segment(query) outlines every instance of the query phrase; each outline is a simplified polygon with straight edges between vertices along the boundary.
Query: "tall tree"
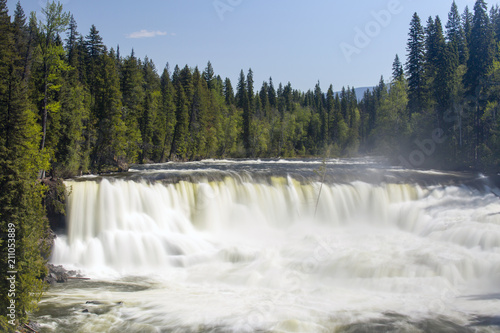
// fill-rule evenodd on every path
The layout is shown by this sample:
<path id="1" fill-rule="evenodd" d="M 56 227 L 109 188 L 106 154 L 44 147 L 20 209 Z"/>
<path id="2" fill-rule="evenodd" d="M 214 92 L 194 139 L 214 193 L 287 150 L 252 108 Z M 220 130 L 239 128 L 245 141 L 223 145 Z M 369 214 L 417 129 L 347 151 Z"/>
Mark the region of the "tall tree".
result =
<path id="1" fill-rule="evenodd" d="M 452 6 L 448 15 L 448 21 L 446 25 L 446 34 L 447 40 L 451 45 L 452 47 L 456 49 L 459 55 L 459 60 L 460 64 L 466 64 L 468 59 L 468 50 L 465 32 L 462 24 L 462 20 L 459 13 L 458 8 L 455 1 L 453 1 Z"/>
<path id="2" fill-rule="evenodd" d="M 59 3 L 51 2 L 47 2 L 46 7 L 41 10 L 46 19 L 38 21 L 38 29 L 39 33 L 38 38 L 39 43 L 42 78 L 42 92 L 43 96 L 42 109 L 42 130 L 43 132 L 41 146 L 41 151 L 45 148 L 47 132 L 48 118 L 49 111 L 56 113 L 61 106 L 56 99 L 51 99 L 51 95 L 58 92 L 61 86 L 60 83 L 61 71 L 66 70 L 67 67 L 63 60 L 64 50 L 62 46 L 58 41 L 60 32 L 65 31 L 70 19 L 70 14 L 63 11 L 63 6 Z M 54 135 L 54 142 L 51 144 L 55 144 L 57 140 Z"/>
<path id="3" fill-rule="evenodd" d="M 393 62 L 392 69 L 392 76 L 394 81 L 396 81 L 400 80 L 404 78 L 404 72 L 403 67 L 400 60 L 398 55 L 396 54 L 395 58 Z"/>
<path id="4" fill-rule="evenodd" d="M 276 108 L 277 106 L 276 94 L 276 90 L 275 90 L 272 78 L 270 76 L 269 80 L 268 99 L 269 99 L 270 107 L 272 108 Z"/>
<path id="5" fill-rule="evenodd" d="M 140 161 L 142 163 L 152 161 L 154 147 L 153 138 L 155 129 L 154 125 L 158 116 L 161 103 L 160 78 L 157 73 L 154 63 L 146 57 L 143 66 L 143 85 L 144 95 L 142 112 L 139 116 L 138 122 L 142 140 L 141 148 Z"/>
<path id="6" fill-rule="evenodd" d="M 470 50 L 471 33 L 473 22 L 472 24 L 473 19 L 473 15 L 470 11 L 468 6 L 466 6 L 462 15 L 462 24 L 464 31 L 464 33 L 467 44 L 468 49 Z"/>
<path id="7" fill-rule="evenodd" d="M 243 111 L 243 142 L 245 150 L 249 150 L 250 146 L 250 125 L 249 110 L 248 95 L 247 84 L 244 72 L 241 70 L 238 82 L 236 96 L 236 106 Z"/>
<path id="8" fill-rule="evenodd" d="M 480 154 L 479 147 L 482 145 L 484 137 L 484 124 L 482 119 L 486 102 L 479 99 L 479 97 L 486 84 L 486 79 L 492 67 L 495 54 L 495 45 L 494 34 L 487 10 L 487 6 L 484 0 L 477 0 L 474 7 L 474 17 L 472 23 L 470 46 L 470 56 L 468 62 L 468 68 L 464 78 L 464 84 L 470 96 L 475 96 L 476 98 L 474 117 L 475 136 L 474 153 L 474 160 L 477 164 L 480 158 Z"/>
<path id="9" fill-rule="evenodd" d="M 487 6 L 484 0 L 477 0 L 474 7 L 474 15 L 472 23 L 470 45 L 470 57 L 468 63 L 468 70 L 466 74 L 465 81 L 466 86 L 469 88 L 469 93 L 475 94 L 474 93 L 477 87 L 481 84 L 481 80 L 485 78 L 491 68 L 495 53 L 495 44 L 493 31 L 487 10 Z"/>
<path id="10" fill-rule="evenodd" d="M 210 90 L 215 88 L 215 83 L 216 79 L 214 75 L 214 70 L 210 61 L 208 61 L 207 66 L 204 71 L 203 73 L 203 77 L 206 82 L 208 89 L 210 89 Z"/>
<path id="11" fill-rule="evenodd" d="M 135 131 L 131 131 L 124 120 L 125 116 L 122 112 L 122 98 L 120 90 L 120 82 L 116 62 L 116 57 L 113 51 L 104 53 L 101 57 L 100 66 L 98 71 L 99 75 L 96 80 L 97 84 L 95 106 L 95 111 L 98 117 L 96 126 L 97 130 L 97 135 L 93 150 L 92 163 L 99 172 L 111 168 L 114 170 L 123 170 L 128 168 L 127 164 L 136 160 L 137 154 L 137 142 L 140 141 L 140 135 Z"/>
<path id="12" fill-rule="evenodd" d="M 68 63 L 72 65 L 75 63 L 77 50 L 76 50 L 79 37 L 79 34 L 77 30 L 77 23 L 73 15 L 71 15 L 69 23 L 68 31 L 67 35 L 65 48 L 67 53 L 68 61 Z"/>
<path id="13" fill-rule="evenodd" d="M 170 155 L 170 159 L 179 159 L 183 160 L 187 158 L 188 153 L 187 148 L 188 143 L 187 140 L 188 136 L 189 116 L 189 102 L 182 86 L 177 86 L 176 107 L 176 124 L 174 134 L 174 138 L 172 147 Z"/>
<path id="14" fill-rule="evenodd" d="M 450 96 L 442 95 L 445 92 L 444 87 L 438 87 L 438 85 L 445 85 L 448 83 L 443 81 L 439 76 L 441 70 L 442 60 L 445 56 L 445 51 L 446 45 L 443 33 L 442 25 L 439 17 L 438 16 L 434 19 L 430 16 L 426 30 L 426 37 L 425 42 L 426 50 L 425 54 L 424 77 L 425 82 L 424 86 L 425 98 L 425 104 L 429 111 L 434 107 L 438 99 L 446 99 Z"/>
<path id="15" fill-rule="evenodd" d="M 229 78 L 226 78 L 224 82 L 224 93 L 225 101 L 227 105 L 233 105 L 235 104 L 235 100 L 234 91 L 231 82 Z"/>
<path id="16" fill-rule="evenodd" d="M 29 27 L 26 22 L 26 17 L 23 9 L 21 6 L 20 2 L 18 2 L 14 13 L 13 30 L 15 47 L 15 51 L 18 59 L 18 70 L 22 78 L 22 80 L 26 81 L 29 79 L 31 67 L 32 57 L 32 51 L 34 39 L 33 36 L 30 36 L 30 31 Z"/>
<path id="17" fill-rule="evenodd" d="M 161 92 L 161 105 L 155 126 L 155 130 L 153 139 L 155 144 L 156 150 L 154 157 L 155 161 L 160 162 L 164 162 L 165 160 L 170 154 L 174 133 L 176 121 L 174 99 L 175 91 L 170 78 L 169 65 L 167 64 L 162 73 L 160 86 Z"/>
<path id="18" fill-rule="evenodd" d="M 410 110 L 409 114 L 410 118 L 413 113 L 421 111 L 423 95 L 424 75 L 424 33 L 420 18 L 417 13 L 414 13 L 410 25 L 409 38 L 407 44 L 407 50 L 408 54 L 407 58 L 406 67 L 408 78 L 409 99 L 408 103 Z"/>

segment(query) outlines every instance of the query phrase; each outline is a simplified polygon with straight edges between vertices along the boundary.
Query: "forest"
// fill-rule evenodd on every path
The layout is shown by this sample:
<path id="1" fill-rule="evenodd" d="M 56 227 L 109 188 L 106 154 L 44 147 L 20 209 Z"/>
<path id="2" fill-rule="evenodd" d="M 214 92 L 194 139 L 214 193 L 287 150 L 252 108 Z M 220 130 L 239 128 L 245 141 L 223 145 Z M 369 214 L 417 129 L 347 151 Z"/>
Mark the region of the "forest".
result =
<path id="1" fill-rule="evenodd" d="M 17 286 L 16 303 L 16 320 L 21 323 L 35 307 L 44 287 L 40 279 L 45 273 L 47 244 L 42 242 L 49 230 L 46 216 L 49 200 L 42 178 L 61 178 L 84 174 L 127 170 L 130 164 L 197 160 L 209 158 L 245 158 L 340 157 L 365 155 L 386 156 L 397 166 L 496 172 L 500 163 L 500 125 L 497 114 L 500 91 L 500 10 L 498 5 L 489 9 L 483 0 L 477 0 L 472 11 L 466 7 L 461 13 L 453 1 L 445 26 L 438 16 L 428 18 L 424 24 L 416 12 L 413 16 L 409 31 L 405 64 L 395 55 L 392 77 L 379 83 L 358 100 L 353 87 L 345 87 L 336 93 L 331 84 L 325 93 L 318 82 L 314 88 L 304 92 L 294 89 L 290 83 L 276 83 L 270 78 L 258 87 L 254 81 L 252 69 L 241 70 L 237 83 L 217 75 L 209 60 L 204 68 L 167 64 L 159 70 L 150 58 L 138 59 L 132 49 L 123 56 L 119 48 L 108 48 L 94 25 L 84 34 L 80 33 L 74 17 L 65 11 L 60 3 L 48 2 L 39 18 L 35 12 L 26 17 L 20 2 L 10 18 L 6 0 L 0 0 L 0 183 L 1 265 L 7 267 L 7 245 L 10 226 L 15 226 Z M 0 305 L 3 310 L 9 306 L 9 283 L 3 278 L 0 287 Z M 0 324 L 6 331 L 7 319 L 2 309 Z"/>
<path id="2" fill-rule="evenodd" d="M 126 170 L 130 164 L 197 160 L 207 158 L 231 158 L 381 155 L 392 157 L 394 163 L 409 163 L 415 167 L 428 167 L 483 170 L 494 168 L 499 164 L 495 153 L 498 149 L 496 114 L 498 87 L 496 83 L 499 68 L 500 12 L 497 5 L 489 11 L 484 1 L 477 1 L 472 14 L 467 7 L 462 15 L 453 2 L 445 27 L 439 17 L 429 17 L 424 25 L 416 12 L 410 24 L 406 63 L 402 64 L 397 55 L 394 61 L 392 78 L 386 82 L 382 77 L 375 89 L 367 91 L 359 103 L 352 87 L 342 88 L 341 92 L 334 92 L 331 84 L 325 93 L 318 82 L 314 89 L 302 92 L 292 88 L 291 82 L 275 84 L 271 78 L 258 87 L 254 82 L 252 69 L 241 71 L 237 84 L 216 74 L 210 62 L 203 68 L 167 64 L 159 71 L 151 59 L 137 59 L 132 49 L 129 55 L 122 56 L 119 48 L 107 48 L 94 25 L 85 36 L 79 33 L 76 20 L 57 3 L 50 3 L 43 11 L 42 19 L 38 19 L 33 12 L 28 20 L 19 3 L 10 26 L 12 51 L 16 56 L 17 78 L 22 84 L 26 106 L 30 109 L 41 134 L 40 150 L 51 165 L 46 171 L 52 176 L 62 177 L 107 171 Z M 440 137 L 433 141 L 433 133 Z"/>

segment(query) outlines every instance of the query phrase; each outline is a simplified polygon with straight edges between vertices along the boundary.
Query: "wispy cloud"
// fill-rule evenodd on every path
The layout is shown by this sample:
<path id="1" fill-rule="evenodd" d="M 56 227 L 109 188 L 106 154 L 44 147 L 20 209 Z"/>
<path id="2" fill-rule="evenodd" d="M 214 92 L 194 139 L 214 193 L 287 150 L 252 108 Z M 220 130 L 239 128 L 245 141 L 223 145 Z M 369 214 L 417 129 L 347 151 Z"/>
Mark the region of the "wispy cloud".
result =
<path id="1" fill-rule="evenodd" d="M 125 36 L 128 38 L 150 38 L 158 36 L 165 36 L 169 34 L 167 32 L 156 30 L 158 31 L 149 31 L 144 29 L 137 32 L 134 32 Z M 170 35 L 174 35 L 176 34 L 172 34 Z"/>

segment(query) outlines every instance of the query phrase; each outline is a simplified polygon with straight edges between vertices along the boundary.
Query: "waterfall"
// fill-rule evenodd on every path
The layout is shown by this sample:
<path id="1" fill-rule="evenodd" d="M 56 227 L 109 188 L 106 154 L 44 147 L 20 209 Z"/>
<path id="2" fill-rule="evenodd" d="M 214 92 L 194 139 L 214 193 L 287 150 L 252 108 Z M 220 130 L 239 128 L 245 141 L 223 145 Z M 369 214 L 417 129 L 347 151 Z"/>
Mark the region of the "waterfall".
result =
<path id="1" fill-rule="evenodd" d="M 50 332 L 96 331 L 156 332 L 161 331 L 196 332 L 285 332 L 372 331 L 375 326 L 381 331 L 467 331 L 468 327 L 484 327 L 497 332 L 498 307 L 500 278 L 500 201 L 484 178 L 477 181 L 469 175 L 392 169 L 377 170 L 371 163 L 366 166 L 346 165 L 349 161 L 335 160 L 331 164 L 318 201 L 321 184 L 314 175 L 317 162 L 216 161 L 145 166 L 123 175 L 81 178 L 65 181 L 68 190 L 66 228 L 55 240 L 51 261 L 80 271 L 92 280 L 52 289 L 41 304 L 42 313 L 37 319 Z"/>
<path id="2" fill-rule="evenodd" d="M 500 246 L 500 218 L 496 209 L 500 208 L 493 195 L 487 198 L 492 202 L 480 213 L 473 208 L 481 198 L 470 199 L 468 189 L 459 187 L 426 189 L 416 185 L 402 184 L 387 184 L 375 185 L 359 182 L 348 184 L 325 184 L 319 202 L 318 212 L 314 217 L 314 209 L 319 191 L 319 183 L 301 183 L 289 177 L 276 177 L 267 182 L 249 182 L 227 177 L 220 181 L 180 182 L 173 184 L 115 179 L 98 181 L 66 181 L 71 193 L 68 198 L 68 234 L 57 239 L 52 261 L 85 269 L 113 269 L 122 273 L 143 273 L 167 271 L 173 267 L 189 265 L 216 257 L 242 256 L 239 244 L 263 250 L 280 242 L 286 247 L 289 238 L 301 242 L 315 240 L 328 233 L 334 236 L 323 250 L 329 257 L 321 263 L 324 274 L 353 279 L 391 277 L 424 277 L 441 276 L 452 284 L 492 274 L 498 275 L 500 267 L 497 261 L 492 263 L 486 258 L 479 259 L 471 251 L 491 250 L 491 257 L 497 257 Z M 432 248 L 411 252 L 412 245 L 395 244 L 394 252 L 374 251 L 385 244 L 380 240 L 391 237 L 410 238 L 420 243 L 429 242 Z M 359 241 L 355 248 L 339 249 L 339 243 L 345 242 L 345 234 Z M 447 256 L 445 247 L 455 247 L 460 255 Z M 343 235 L 344 239 L 335 239 L 335 235 Z M 298 257 L 306 257 L 312 254 L 302 253 Z M 387 245 L 395 242 L 391 239 L 387 239 Z M 466 193 L 469 198 L 459 199 Z"/>

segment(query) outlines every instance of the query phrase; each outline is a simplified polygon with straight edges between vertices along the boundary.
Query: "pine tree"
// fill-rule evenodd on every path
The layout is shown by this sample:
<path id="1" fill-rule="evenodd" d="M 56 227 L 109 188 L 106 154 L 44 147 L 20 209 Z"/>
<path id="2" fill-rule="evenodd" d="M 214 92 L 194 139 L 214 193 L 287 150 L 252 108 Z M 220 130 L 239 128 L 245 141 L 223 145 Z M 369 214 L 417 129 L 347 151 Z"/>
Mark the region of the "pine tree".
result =
<path id="1" fill-rule="evenodd" d="M 154 145 L 156 150 L 154 154 L 154 160 L 157 162 L 164 162 L 165 160 L 170 154 L 174 133 L 176 121 L 175 111 L 175 107 L 173 99 L 175 93 L 171 79 L 170 81 L 169 65 L 167 64 L 162 74 L 160 86 L 161 92 L 161 106 L 156 121 L 153 139 Z"/>
<path id="2" fill-rule="evenodd" d="M 408 55 L 407 60 L 406 67 L 408 78 L 409 99 L 409 103 L 408 103 L 410 110 L 409 114 L 410 118 L 413 113 L 420 112 L 421 110 L 423 100 L 424 70 L 424 33 L 419 16 L 416 12 L 412 18 L 407 46 Z"/>
<path id="3" fill-rule="evenodd" d="M 463 28 L 462 21 L 455 2 L 454 0 L 451 9 L 448 15 L 448 21 L 446 25 L 446 32 L 447 40 L 457 51 L 459 55 L 459 60 L 460 64 L 466 64 L 468 59 L 468 50 L 465 32 Z"/>
<path id="4" fill-rule="evenodd" d="M 49 169 L 47 156 L 40 152 L 41 137 L 41 129 L 36 122 L 36 115 L 28 101 L 27 83 L 23 75 L 24 71 L 22 55 L 18 54 L 20 44 L 16 37 L 24 33 L 18 29 L 24 29 L 19 20 L 11 25 L 6 0 L 0 0 L 0 234 L 0 264 L 4 272 L 8 271 L 17 271 L 16 275 L 15 295 L 9 296 L 10 282 L 6 276 L 0 281 L 0 305 L 4 309 L 11 305 L 11 300 L 15 302 L 15 317 L 14 324 L 18 325 L 26 321 L 29 313 L 34 310 L 44 288 L 44 283 L 39 279 L 46 274 L 45 261 L 42 256 L 42 250 L 46 255 L 48 250 L 43 242 L 39 242 L 47 235 L 48 227 L 42 202 L 44 187 L 37 179 L 39 169 Z M 13 333 L 15 327 L 6 322 L 13 318 L 6 318 L 6 310 L 0 314 L 0 330 Z M 15 258 L 9 257 L 8 244 L 15 244 Z"/>
<path id="5" fill-rule="evenodd" d="M 59 125 L 59 117 L 58 112 L 60 105 L 55 95 L 60 89 L 61 71 L 65 71 L 69 68 L 62 59 L 64 52 L 62 45 L 58 41 L 60 32 L 65 31 L 70 19 L 70 14 L 63 11 L 61 3 L 47 2 L 47 6 L 41 10 L 46 20 L 38 22 L 38 44 L 40 52 L 41 89 L 43 100 L 41 110 L 42 135 L 41 150 L 44 150 L 47 141 L 49 148 L 52 149 L 57 145 L 58 137 L 57 132 Z M 47 135 L 48 121 L 50 121 L 54 130 Z M 54 119 L 48 119 L 50 112 Z"/>
<path id="6" fill-rule="evenodd" d="M 243 70 L 241 70 L 237 87 L 236 98 L 236 106 L 242 110 L 243 114 L 243 140 L 244 148 L 248 151 L 250 147 L 250 122 L 248 100 L 248 95 L 247 84 L 245 76 Z"/>
<path id="7" fill-rule="evenodd" d="M 27 81 L 29 79 L 31 67 L 32 55 L 32 48 L 33 38 L 30 37 L 30 33 L 29 28 L 26 23 L 26 17 L 22 8 L 20 2 L 18 2 L 14 14 L 13 28 L 15 47 L 15 52 L 18 57 L 17 64 L 18 70 L 23 81 Z"/>
<path id="8" fill-rule="evenodd" d="M 100 91 L 98 103 L 100 110 L 99 114 L 101 115 L 98 125 L 98 137 L 95 148 L 98 158 L 96 165 L 100 171 L 105 167 L 111 167 L 115 170 L 127 170 L 129 163 L 136 162 L 140 151 L 141 137 L 135 120 L 124 114 L 120 85 L 119 74 L 116 61 L 116 55 L 112 49 L 110 52 L 105 52 L 102 57 L 101 68 L 102 77 L 97 78 L 103 84 L 97 89 Z"/>
<path id="9" fill-rule="evenodd" d="M 465 79 L 465 83 L 469 90 L 469 93 L 474 94 L 477 87 L 481 84 L 481 80 L 485 79 L 492 65 L 495 53 L 495 46 L 493 30 L 488 15 L 486 3 L 482 0 L 477 0 L 474 9 L 474 17 L 472 23 L 470 42 L 470 57 L 468 63 L 468 70 Z"/>
<path id="10" fill-rule="evenodd" d="M 67 53 L 68 63 L 73 66 L 76 64 L 77 60 L 77 53 L 78 55 L 77 45 L 79 37 L 79 34 L 77 30 L 77 25 L 76 20 L 75 20 L 73 15 L 71 15 L 68 30 L 66 41 L 65 49 Z"/>
<path id="11" fill-rule="evenodd" d="M 208 89 L 210 90 L 214 89 L 215 85 L 215 81 L 216 79 L 214 76 L 214 71 L 211 62 L 209 61 L 203 73 L 203 77 L 206 82 Z"/>
<path id="12" fill-rule="evenodd" d="M 196 67 L 193 73 L 193 86 L 194 84 L 193 98 L 190 111 L 189 132 L 189 141 L 188 150 L 190 159 L 194 159 L 207 156 L 206 149 L 208 138 L 208 116 L 209 93 L 207 83 L 200 73 L 197 67 Z"/>
<path id="13" fill-rule="evenodd" d="M 188 151 L 187 150 L 187 143 L 189 120 L 189 103 L 187 99 L 186 95 L 182 86 L 178 86 L 176 90 L 177 90 L 176 102 L 176 124 L 174 134 L 174 138 L 171 152 L 170 159 L 179 159 L 183 160 L 187 158 Z"/>
<path id="14" fill-rule="evenodd" d="M 436 100 L 441 100 L 441 105 L 443 100 L 448 100 L 449 98 L 445 87 L 447 84 L 440 75 L 442 75 L 443 68 L 442 68 L 446 45 L 441 22 L 438 16 L 434 20 L 430 16 L 426 30 L 426 37 L 425 42 L 426 48 L 425 57 L 426 59 L 424 69 L 424 83 L 425 104 L 428 110 L 432 110 L 432 109 L 438 101 Z"/>
<path id="15" fill-rule="evenodd" d="M 500 40 L 500 8 L 497 3 L 497 5 L 493 6 L 490 11 L 490 18 L 494 33 L 497 44 Z"/>
<path id="16" fill-rule="evenodd" d="M 335 109 L 334 108 L 335 99 L 333 89 L 333 85 L 330 85 L 328 90 L 327 92 L 326 101 L 327 123 L 327 144 L 330 144 L 333 140 L 334 128 L 334 124 L 331 122 L 333 122 Z"/>
<path id="17" fill-rule="evenodd" d="M 234 91 L 231 82 L 229 78 L 226 78 L 224 82 L 224 93 L 225 101 L 228 106 L 230 105 L 234 105 L 235 104 L 235 100 Z"/>
<path id="18" fill-rule="evenodd" d="M 276 93 L 273 82 L 272 78 L 270 76 L 269 81 L 268 97 L 269 103 L 271 108 L 277 108 L 277 104 Z"/>
<path id="19" fill-rule="evenodd" d="M 142 142 L 141 147 L 140 162 L 150 162 L 152 158 L 154 148 L 153 137 L 155 128 L 154 127 L 159 111 L 161 103 L 160 80 L 153 62 L 146 57 L 143 67 L 143 84 L 144 96 L 142 113 L 139 117 L 139 127 L 141 134 Z"/>
<path id="20" fill-rule="evenodd" d="M 264 81 L 262 84 L 261 89 L 259 92 L 259 95 L 261 108 L 260 112 L 256 116 L 260 118 L 260 119 L 268 117 L 267 116 L 267 115 L 270 111 L 270 103 L 268 98 L 268 94 L 269 88 L 268 83 Z"/>
<path id="21" fill-rule="evenodd" d="M 468 6 L 466 6 L 462 15 L 462 24 L 466 41 L 467 48 L 470 50 L 471 33 L 472 29 L 473 14 L 470 11 Z"/>
<path id="22" fill-rule="evenodd" d="M 464 84 L 467 89 L 469 95 L 474 96 L 479 100 L 475 103 L 474 124 L 475 139 L 474 148 L 474 160 L 477 164 L 480 159 L 479 147 L 483 144 L 484 136 L 484 124 L 482 120 L 485 106 L 485 101 L 480 101 L 478 98 L 484 88 L 485 82 L 492 66 L 495 54 L 495 44 L 493 28 L 489 19 L 486 4 L 483 0 L 477 0 L 474 7 L 474 17 L 472 23 L 470 42 L 470 56 L 468 62 L 468 68 L 464 78 Z"/>
<path id="23" fill-rule="evenodd" d="M 250 68 L 247 75 L 246 82 L 247 91 L 248 109 L 249 114 L 250 112 L 250 117 L 252 116 L 254 107 L 254 100 L 253 102 L 254 94 L 254 87 L 253 72 L 251 68 Z"/>
<path id="24" fill-rule="evenodd" d="M 60 177 L 68 177 L 77 175 L 84 172 L 88 172 L 90 168 L 90 152 L 86 144 L 86 124 L 88 124 L 90 113 L 90 109 L 88 93 L 80 82 L 74 79 L 74 74 L 68 73 L 61 88 L 60 101 L 61 99 L 61 122 L 60 139 L 56 151 L 56 157 L 52 164 L 54 173 Z"/>
<path id="25" fill-rule="evenodd" d="M 144 80 L 141 61 L 136 58 L 133 49 L 131 53 L 128 57 L 126 57 L 121 67 L 120 76 L 121 80 L 120 84 L 122 95 L 124 108 L 126 108 L 125 113 L 135 122 L 137 123 L 143 112 L 144 100 L 143 80 Z"/>

